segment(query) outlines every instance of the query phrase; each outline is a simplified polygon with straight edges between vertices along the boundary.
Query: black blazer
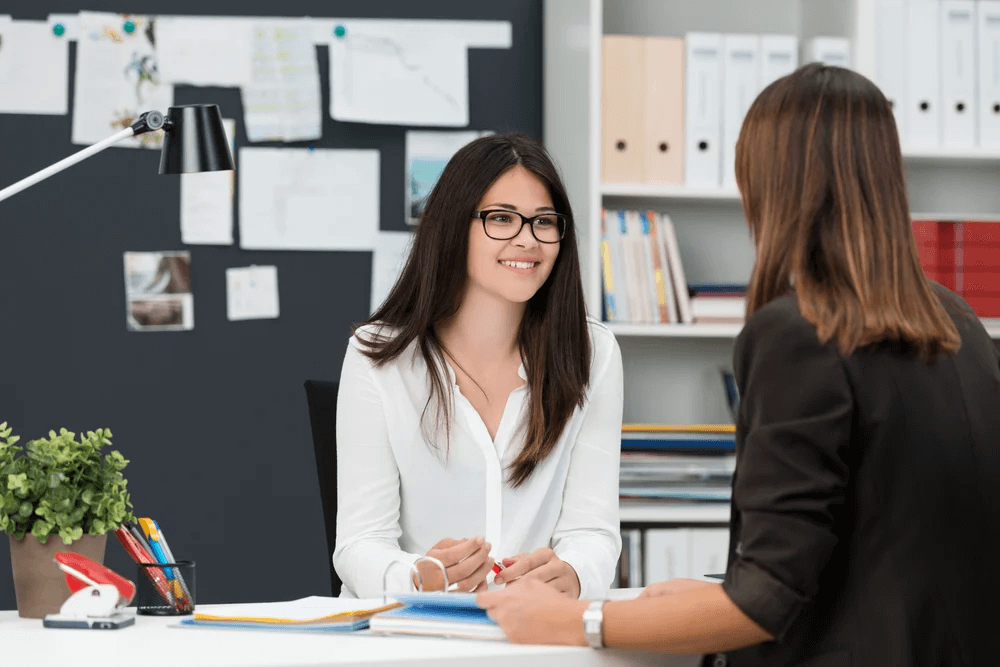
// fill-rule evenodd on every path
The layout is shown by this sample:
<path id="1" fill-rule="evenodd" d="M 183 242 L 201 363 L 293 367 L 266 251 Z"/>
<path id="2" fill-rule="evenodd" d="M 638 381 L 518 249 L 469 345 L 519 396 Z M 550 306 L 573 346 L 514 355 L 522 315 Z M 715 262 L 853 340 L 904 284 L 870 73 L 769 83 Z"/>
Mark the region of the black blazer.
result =
<path id="1" fill-rule="evenodd" d="M 821 346 L 813 326 L 800 315 L 794 296 L 779 297 L 749 318 L 734 347 L 734 369 L 741 397 L 737 431 L 737 462 L 733 485 L 730 555 L 723 587 L 735 604 L 778 639 L 726 655 L 729 665 L 840 667 L 1000 664 L 1000 467 L 1000 356 L 979 320 L 962 299 L 936 285 L 935 290 L 960 331 L 961 349 L 928 365 L 911 355 L 902 343 L 884 343 L 841 357 L 833 342 Z"/>

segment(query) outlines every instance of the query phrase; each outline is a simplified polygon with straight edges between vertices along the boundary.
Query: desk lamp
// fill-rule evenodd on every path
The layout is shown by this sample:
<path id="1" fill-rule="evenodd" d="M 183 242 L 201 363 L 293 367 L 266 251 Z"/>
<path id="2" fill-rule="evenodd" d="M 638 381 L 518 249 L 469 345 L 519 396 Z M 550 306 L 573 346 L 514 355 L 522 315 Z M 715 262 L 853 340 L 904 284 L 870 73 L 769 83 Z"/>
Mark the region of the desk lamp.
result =
<path id="1" fill-rule="evenodd" d="M 165 131 L 159 169 L 160 174 L 235 170 L 218 105 L 205 105 L 189 105 L 170 107 L 167 116 L 155 110 L 145 112 L 127 128 L 60 161 L 0 191 L 1 201 L 113 145 L 133 136 L 161 129 Z"/>

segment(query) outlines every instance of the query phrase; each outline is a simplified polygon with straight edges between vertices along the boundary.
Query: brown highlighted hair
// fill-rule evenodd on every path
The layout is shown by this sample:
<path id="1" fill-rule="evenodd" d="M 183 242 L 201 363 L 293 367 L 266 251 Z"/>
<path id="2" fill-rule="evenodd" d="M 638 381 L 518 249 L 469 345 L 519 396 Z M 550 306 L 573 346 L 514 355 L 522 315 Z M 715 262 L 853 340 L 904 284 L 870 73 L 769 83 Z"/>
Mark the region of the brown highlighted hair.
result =
<path id="1" fill-rule="evenodd" d="M 453 407 L 453 390 L 446 369 L 443 349 L 434 328 L 457 312 L 466 289 L 469 234 L 474 212 L 488 189 L 503 174 L 519 164 L 546 184 L 556 211 L 567 215 L 567 228 L 552 270 L 544 284 L 527 303 L 518 336 L 522 360 L 526 370 L 529 399 L 525 445 L 508 468 L 508 482 L 519 487 L 554 448 L 575 407 L 582 406 L 590 376 L 591 350 L 573 216 L 564 186 L 553 163 L 542 144 L 523 133 L 511 132 L 478 138 L 460 149 L 449 161 L 427 200 L 406 264 L 384 303 L 364 324 L 394 328 L 393 334 L 358 336 L 367 348 L 364 353 L 379 367 L 398 357 L 413 341 L 428 370 L 431 390 L 421 418 L 422 432 L 430 442 L 444 430 L 444 450 L 447 454 Z M 426 424 L 431 411 L 436 422 Z"/>
<path id="2" fill-rule="evenodd" d="M 889 103 L 877 87 L 863 76 L 847 69 L 811 63 L 770 84 L 752 103 L 743 124 L 736 148 L 736 177 L 748 225 L 757 249 L 757 258 L 748 289 L 747 317 L 778 296 L 794 290 L 802 315 L 815 326 L 821 343 L 834 340 L 845 357 L 858 348 L 887 340 L 904 341 L 926 362 L 941 352 L 956 352 L 961 338 L 921 270 L 914 241 L 898 134 Z"/>

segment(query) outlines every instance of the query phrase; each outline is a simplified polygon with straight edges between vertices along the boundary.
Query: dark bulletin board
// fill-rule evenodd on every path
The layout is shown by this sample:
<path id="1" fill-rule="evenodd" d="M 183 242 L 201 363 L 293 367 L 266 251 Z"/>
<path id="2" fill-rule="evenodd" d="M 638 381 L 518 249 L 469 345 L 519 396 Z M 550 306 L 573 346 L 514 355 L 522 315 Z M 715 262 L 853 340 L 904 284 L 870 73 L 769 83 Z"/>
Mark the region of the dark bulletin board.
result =
<path id="1" fill-rule="evenodd" d="M 330 594 L 328 560 L 303 380 L 338 378 L 351 325 L 367 317 L 372 254 L 365 252 L 244 251 L 233 246 L 183 246 L 179 229 L 179 179 L 157 174 L 159 152 L 111 148 L 0 203 L 0 414 L 25 441 L 63 426 L 75 431 L 111 427 L 115 446 L 131 461 L 125 471 L 136 513 L 158 518 L 177 557 L 197 560 L 198 601 L 209 603 L 276 600 Z M 508 50 L 469 49 L 470 130 L 518 129 L 540 138 L 542 126 L 542 0 L 496 0 L 487 4 L 462 0 L 374 0 L 367 2 L 288 0 L 284 2 L 176 0 L 168 6 L 146 0 L 80 2 L 7 0 L 1 10 L 17 19 L 43 20 L 49 14 L 86 10 L 157 14 L 508 20 L 513 26 L 513 47 Z M 123 253 L 124 251 L 190 250 L 196 327 L 190 332 L 126 332 Z M 321 141 L 271 145 L 379 149 L 381 158 L 381 229 L 404 230 L 404 127 L 341 123 L 329 119 L 329 61 L 326 47 L 318 47 L 324 121 Z M 71 116 L 0 115 L 0 189 L 82 148 L 70 143 Z M 253 264 L 278 267 L 281 317 L 277 320 L 227 321 L 225 268 Z M 237 89 L 177 87 L 174 104 L 218 103 L 226 116 L 237 119 L 236 147 L 248 146 Z M 16 608 L 7 547 L 0 547 L 0 609 Z M 134 578 L 134 567 L 116 540 L 110 537 L 105 564 Z M 72 97 L 75 46 L 70 47 L 70 110 Z"/>

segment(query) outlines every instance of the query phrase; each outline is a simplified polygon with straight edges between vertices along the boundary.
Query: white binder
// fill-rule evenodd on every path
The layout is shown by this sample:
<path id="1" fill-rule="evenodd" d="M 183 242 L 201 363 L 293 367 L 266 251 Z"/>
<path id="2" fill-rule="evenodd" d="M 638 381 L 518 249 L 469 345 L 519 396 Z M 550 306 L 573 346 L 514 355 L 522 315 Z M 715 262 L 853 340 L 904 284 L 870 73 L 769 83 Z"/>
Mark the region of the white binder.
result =
<path id="1" fill-rule="evenodd" d="M 761 90 L 777 79 L 790 73 L 798 67 L 798 40 L 796 36 L 790 35 L 778 35 L 766 34 L 760 36 L 761 56 L 761 80 L 760 84 Z"/>
<path id="2" fill-rule="evenodd" d="M 644 584 L 648 585 L 677 578 L 688 578 L 692 576 L 690 561 L 690 528 L 672 528 L 660 529 L 652 528 L 645 531 L 644 548 Z"/>
<path id="3" fill-rule="evenodd" d="M 907 113 L 908 149 L 940 147 L 941 121 L 940 67 L 939 56 L 939 32 L 938 28 L 939 12 L 937 0 L 910 0 L 908 7 L 908 56 L 909 70 L 907 79 L 909 103 Z"/>
<path id="4" fill-rule="evenodd" d="M 722 35 L 717 33 L 688 33 L 685 38 L 686 63 L 685 136 L 684 156 L 686 185 L 698 187 L 718 187 L 720 174 Z"/>
<path id="5" fill-rule="evenodd" d="M 979 0 L 977 4 L 977 45 L 979 54 L 978 63 L 978 135 L 979 145 L 985 148 L 1000 149 L 1000 0 Z"/>
<path id="6" fill-rule="evenodd" d="M 722 573 L 727 569 L 729 542 L 730 537 L 728 528 L 702 528 L 690 530 L 690 564 L 692 578 L 703 579 L 705 574 Z"/>
<path id="7" fill-rule="evenodd" d="M 976 144 L 976 74 L 975 21 L 976 9 L 974 0 L 939 0 L 941 47 L 942 132 L 941 145 L 948 148 L 973 148 Z"/>
<path id="8" fill-rule="evenodd" d="M 741 34 L 728 34 L 723 36 L 723 68 L 722 125 L 721 182 L 723 187 L 736 188 L 735 170 L 735 149 L 740 130 L 747 111 L 760 89 L 760 39 L 757 35 Z"/>
<path id="9" fill-rule="evenodd" d="M 819 62 L 831 66 L 850 68 L 851 64 L 849 40 L 843 37 L 823 36 L 818 36 L 810 39 L 805 43 L 806 50 L 804 62 Z"/>
<path id="10" fill-rule="evenodd" d="M 878 0 L 876 8 L 876 55 L 873 81 L 881 90 L 891 104 L 901 144 L 905 147 L 908 140 L 907 125 L 908 98 L 907 89 L 908 68 L 907 15 L 905 0 Z"/>

